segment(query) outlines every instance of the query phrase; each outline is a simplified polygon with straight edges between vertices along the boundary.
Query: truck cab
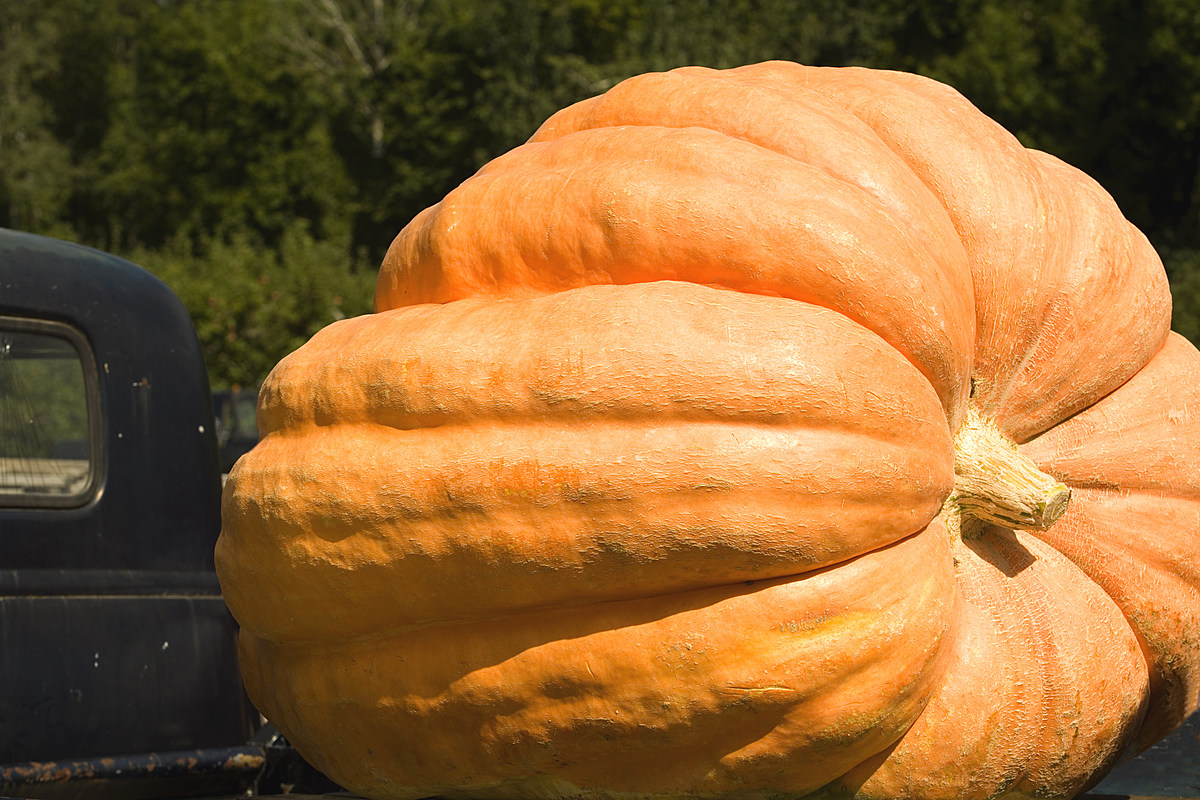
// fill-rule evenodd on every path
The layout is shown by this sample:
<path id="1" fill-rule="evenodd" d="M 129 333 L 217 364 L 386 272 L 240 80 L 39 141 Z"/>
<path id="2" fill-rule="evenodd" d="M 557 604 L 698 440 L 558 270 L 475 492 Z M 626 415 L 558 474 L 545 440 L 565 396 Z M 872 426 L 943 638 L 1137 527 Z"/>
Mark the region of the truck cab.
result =
<path id="1" fill-rule="evenodd" d="M 253 742 L 261 721 L 244 695 L 237 666 L 235 625 L 224 604 L 213 566 L 213 547 L 220 530 L 221 473 L 211 396 L 203 357 L 189 316 L 175 295 L 151 273 L 116 257 L 84 247 L 13 231 L 0 231 L 0 796 L 68 796 L 90 782 L 86 797 L 166 796 L 249 791 L 261 776 L 266 750 Z"/>

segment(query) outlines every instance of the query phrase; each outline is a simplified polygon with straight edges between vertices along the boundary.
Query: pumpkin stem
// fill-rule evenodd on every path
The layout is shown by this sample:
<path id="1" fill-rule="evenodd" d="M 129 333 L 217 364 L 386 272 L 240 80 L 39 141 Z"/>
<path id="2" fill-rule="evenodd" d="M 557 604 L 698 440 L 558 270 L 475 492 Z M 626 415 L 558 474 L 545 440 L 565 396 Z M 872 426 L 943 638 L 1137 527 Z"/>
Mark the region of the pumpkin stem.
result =
<path id="1" fill-rule="evenodd" d="M 972 404 L 955 440 L 955 481 L 954 500 L 962 514 L 1011 529 L 1030 530 L 1047 530 L 1066 512 L 1071 495 L 1070 489 L 1053 477 L 1041 471 L 1027 458 L 1020 453 L 1016 444 L 1002 433 L 993 421 L 980 414 Z"/>

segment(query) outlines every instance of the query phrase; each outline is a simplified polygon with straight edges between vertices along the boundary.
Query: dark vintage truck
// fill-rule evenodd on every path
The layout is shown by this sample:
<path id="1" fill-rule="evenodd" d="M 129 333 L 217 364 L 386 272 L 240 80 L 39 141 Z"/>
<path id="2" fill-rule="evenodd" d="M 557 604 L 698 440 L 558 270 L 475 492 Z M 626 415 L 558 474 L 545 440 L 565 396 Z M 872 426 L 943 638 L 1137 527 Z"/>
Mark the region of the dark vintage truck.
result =
<path id="1" fill-rule="evenodd" d="M 236 663 L 235 626 L 223 603 L 213 567 L 213 547 L 220 528 L 221 474 L 212 399 L 204 363 L 190 317 L 172 292 L 149 272 L 105 253 L 33 235 L 0 231 L 0 796 L 133 798 L 281 792 L 293 786 L 318 791 L 336 788 L 306 767 L 259 717 L 244 696 Z"/>
<path id="2" fill-rule="evenodd" d="M 247 702 L 237 670 L 234 623 L 225 608 L 213 567 L 213 549 L 220 521 L 221 464 L 212 396 L 193 325 L 181 303 L 158 279 L 133 264 L 92 249 L 0 229 L 0 797 L 105 798 L 227 797 L 286 793 L 338 793 L 338 789 L 304 763 Z M 1107 778 L 1096 794 L 1200 797 L 1199 726 L 1195 716 L 1182 731 Z"/>

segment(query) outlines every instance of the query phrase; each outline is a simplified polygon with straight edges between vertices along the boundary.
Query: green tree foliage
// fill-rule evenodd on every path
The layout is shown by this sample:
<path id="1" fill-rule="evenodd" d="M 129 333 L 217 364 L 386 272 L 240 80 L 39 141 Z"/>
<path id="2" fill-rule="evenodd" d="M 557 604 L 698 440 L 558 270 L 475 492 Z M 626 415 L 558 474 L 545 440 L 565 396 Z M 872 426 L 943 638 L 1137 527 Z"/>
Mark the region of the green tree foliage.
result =
<path id="1" fill-rule="evenodd" d="M 252 0 L 230 3 L 217 0 L 173 3 L 133 3 L 136 34 L 113 54 L 106 84 L 108 123 L 93 152 L 92 208 L 100 213 L 81 220 L 83 236 L 117 250 L 143 245 L 157 248 L 179 235 L 227 237 L 246 234 L 274 246 L 294 219 L 308 220 L 317 234 L 341 235 L 348 223 L 340 200 L 351 191 L 344 168 L 333 148 L 327 119 L 309 89 L 264 47 L 261 38 L 274 21 L 268 4 Z"/>
<path id="2" fill-rule="evenodd" d="M 1173 300 L 1172 328 L 1195 343 L 1200 343 L 1200 249 L 1185 247 L 1165 249 L 1164 254 L 1164 262 L 1171 280 Z"/>
<path id="3" fill-rule="evenodd" d="M 265 43 L 276 62 L 304 85 L 329 127 L 337 159 L 353 188 L 341 194 L 356 240 L 378 255 L 398 230 L 397 219 L 410 217 L 442 196 L 449 182 L 458 176 L 468 131 L 456 122 L 466 115 L 469 99 L 452 76 L 459 54 L 446 50 L 441 41 L 448 26 L 444 10 L 427 0 L 270 0 L 274 22 Z"/>
<path id="4" fill-rule="evenodd" d="M 373 271 L 391 239 L 405 223 L 493 157 L 525 140 L 555 109 L 605 90 L 629 75 L 687 64 L 723 67 L 775 58 L 830 65 L 853 64 L 918 71 L 952 84 L 1029 145 L 1052 152 L 1095 176 L 1163 253 L 1176 295 L 1176 327 L 1196 338 L 1200 321 L 1200 7 L 1189 0 L 852 0 L 246 0 L 10 0 L 0 5 L 0 224 L 76 239 L 135 258 L 166 277 L 196 318 L 215 384 L 254 384 L 286 350 L 338 315 L 368 312 Z"/>
<path id="5" fill-rule="evenodd" d="M 58 45 L 57 31 L 51 22 L 35 12 L 34 3 L 16 2 L 0 6 L 0 213 L 8 226 L 61 233 L 72 179 L 67 146 L 54 135 L 54 109 L 45 89 L 57 79 L 59 66 L 53 55 Z"/>
<path id="6" fill-rule="evenodd" d="M 197 332 L 211 373 L 224 385 L 255 387 L 279 360 L 302 344 L 319 329 L 336 320 L 370 311 L 374 285 L 374 272 L 350 263 L 343 242 L 314 238 L 303 222 L 294 222 L 283 232 L 278 248 L 265 248 L 250 236 L 236 235 L 230 239 L 196 240 L 194 236 L 179 235 L 162 248 L 133 251 L 134 260 L 155 272 L 176 291 L 196 322 Z"/>
<path id="7" fill-rule="evenodd" d="M 775 58 L 820 65 L 882 64 L 882 51 L 903 15 L 883 2 L 867 3 L 838 0 L 810 0 L 800 3 L 787 0 L 696 0 L 692 2 L 638 2 L 630 25 L 617 50 L 618 61 L 631 65 L 630 74 L 694 63 L 721 69 Z"/>

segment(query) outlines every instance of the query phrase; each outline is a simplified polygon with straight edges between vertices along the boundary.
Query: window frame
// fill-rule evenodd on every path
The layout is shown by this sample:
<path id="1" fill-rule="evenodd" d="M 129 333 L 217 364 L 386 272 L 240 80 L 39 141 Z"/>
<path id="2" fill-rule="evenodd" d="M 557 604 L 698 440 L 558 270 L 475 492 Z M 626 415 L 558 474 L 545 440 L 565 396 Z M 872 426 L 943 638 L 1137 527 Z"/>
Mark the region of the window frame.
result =
<path id="1" fill-rule="evenodd" d="M 0 314 L 0 335 L 11 333 L 42 335 L 66 341 L 75 352 L 82 372 L 87 422 L 86 440 L 88 448 L 88 475 L 86 483 L 77 491 L 69 494 L 31 491 L 21 492 L 0 491 L 0 508 L 21 509 L 76 509 L 87 505 L 96 499 L 103 484 L 103 411 L 99 372 L 92 349 L 85 335 L 78 329 L 66 323 L 47 319 L 11 316 Z"/>

